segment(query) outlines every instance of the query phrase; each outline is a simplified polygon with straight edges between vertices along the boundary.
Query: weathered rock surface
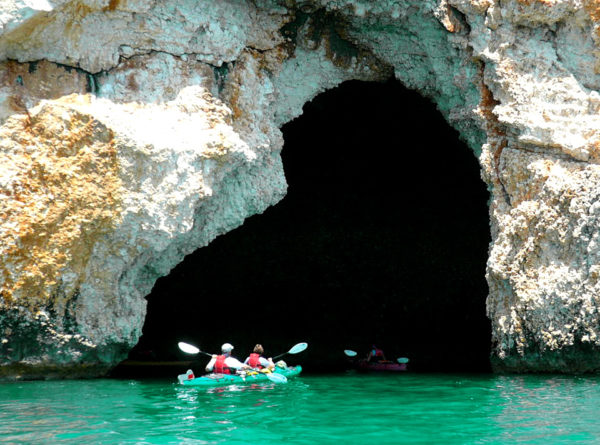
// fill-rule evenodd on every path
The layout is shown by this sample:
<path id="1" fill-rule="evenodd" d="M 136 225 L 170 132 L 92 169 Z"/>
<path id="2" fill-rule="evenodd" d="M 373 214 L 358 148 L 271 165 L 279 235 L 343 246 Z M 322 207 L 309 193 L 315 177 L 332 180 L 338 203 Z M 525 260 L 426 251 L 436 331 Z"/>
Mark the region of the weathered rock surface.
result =
<path id="1" fill-rule="evenodd" d="M 48 0 L 10 1 L 0 5 L 0 219 L 0 375 L 30 377 L 69 374 L 98 375 L 120 360 L 139 337 L 145 313 L 145 297 L 157 278 L 168 273 L 184 256 L 283 198 L 286 188 L 279 152 L 283 142 L 278 128 L 301 113 L 304 102 L 348 79 L 381 80 L 392 76 L 434 101 L 449 123 L 458 129 L 480 160 L 483 178 L 489 186 L 492 241 L 488 266 L 488 313 L 493 323 L 493 362 L 497 370 L 534 371 L 596 371 L 600 366 L 598 298 L 598 187 L 600 151 L 600 2 L 593 0 L 404 0 L 224 1 Z"/>

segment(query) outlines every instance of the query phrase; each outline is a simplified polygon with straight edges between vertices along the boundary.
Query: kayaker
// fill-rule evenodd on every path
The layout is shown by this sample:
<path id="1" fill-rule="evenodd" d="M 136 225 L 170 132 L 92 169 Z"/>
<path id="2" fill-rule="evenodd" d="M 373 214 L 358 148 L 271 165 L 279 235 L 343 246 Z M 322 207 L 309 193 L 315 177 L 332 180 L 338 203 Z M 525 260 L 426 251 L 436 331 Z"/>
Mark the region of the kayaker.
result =
<path id="1" fill-rule="evenodd" d="M 383 351 L 375 346 L 374 344 L 371 349 L 367 356 L 367 362 L 376 361 L 386 361 L 386 359 Z"/>
<path id="2" fill-rule="evenodd" d="M 220 374 L 231 374 L 241 369 L 251 369 L 250 366 L 244 364 L 235 358 L 231 356 L 231 352 L 234 348 L 231 344 L 226 343 L 221 346 L 222 355 L 213 355 L 210 361 L 205 368 L 207 372 L 213 372 Z"/>
<path id="3" fill-rule="evenodd" d="M 257 369 L 267 368 L 273 370 L 275 365 L 272 358 L 265 359 L 262 355 L 264 354 L 264 349 L 261 344 L 257 344 L 254 348 L 252 353 L 246 359 L 243 363 Z"/>

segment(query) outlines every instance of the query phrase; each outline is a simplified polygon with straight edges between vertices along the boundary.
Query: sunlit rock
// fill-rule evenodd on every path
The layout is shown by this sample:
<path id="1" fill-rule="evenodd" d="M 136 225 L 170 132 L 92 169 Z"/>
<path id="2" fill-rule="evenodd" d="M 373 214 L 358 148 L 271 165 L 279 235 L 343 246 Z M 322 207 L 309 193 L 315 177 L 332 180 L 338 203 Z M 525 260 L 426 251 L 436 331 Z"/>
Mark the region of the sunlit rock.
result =
<path id="1" fill-rule="evenodd" d="M 481 161 L 483 179 L 489 187 L 492 239 L 487 275 L 489 285 L 488 314 L 492 321 L 493 363 L 497 370 L 534 371 L 593 371 L 600 366 L 598 303 L 597 189 L 600 154 L 600 3 L 595 0 L 438 0 L 190 1 L 42 0 L 4 2 L 0 7 L 0 253 L 0 362 L 5 376 L 37 377 L 66 370 L 81 375 L 98 375 L 120 360 L 138 339 L 145 314 L 145 297 L 157 278 L 166 274 L 186 255 L 279 201 L 287 190 L 279 156 L 282 144 L 279 127 L 301 113 L 304 102 L 348 79 L 381 80 L 393 76 L 433 101 Z"/>

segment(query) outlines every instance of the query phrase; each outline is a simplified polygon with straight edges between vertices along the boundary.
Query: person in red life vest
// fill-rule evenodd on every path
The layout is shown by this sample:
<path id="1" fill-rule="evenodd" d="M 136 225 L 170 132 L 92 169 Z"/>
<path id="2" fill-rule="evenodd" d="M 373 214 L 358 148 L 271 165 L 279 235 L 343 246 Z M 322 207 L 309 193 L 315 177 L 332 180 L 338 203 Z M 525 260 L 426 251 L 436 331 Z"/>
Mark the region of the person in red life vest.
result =
<path id="1" fill-rule="evenodd" d="M 253 353 L 251 353 L 249 357 L 247 357 L 244 363 L 252 367 L 257 369 L 268 368 L 272 370 L 274 369 L 275 365 L 273 362 L 272 358 L 265 359 L 262 355 L 264 353 L 264 349 L 261 344 L 257 344 L 254 348 Z"/>
<path id="2" fill-rule="evenodd" d="M 231 356 L 231 352 L 234 348 L 231 344 L 226 343 L 221 346 L 222 355 L 213 355 L 206 367 L 206 371 L 221 374 L 233 374 L 237 371 L 243 369 L 250 369 L 249 366 L 242 363 L 238 360 Z"/>
<path id="3" fill-rule="evenodd" d="M 376 361 L 386 361 L 386 359 L 383 351 L 375 346 L 374 344 L 371 349 L 367 356 L 367 362 Z"/>

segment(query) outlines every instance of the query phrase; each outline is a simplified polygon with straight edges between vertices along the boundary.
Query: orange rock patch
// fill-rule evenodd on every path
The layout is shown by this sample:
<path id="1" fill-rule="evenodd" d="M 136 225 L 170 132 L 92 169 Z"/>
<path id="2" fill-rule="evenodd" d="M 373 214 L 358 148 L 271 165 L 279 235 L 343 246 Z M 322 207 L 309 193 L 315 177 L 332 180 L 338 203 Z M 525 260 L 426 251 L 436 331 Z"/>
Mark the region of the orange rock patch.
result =
<path id="1" fill-rule="evenodd" d="M 517 0 L 519 4 L 520 3 L 526 5 L 530 5 L 536 3 L 542 4 L 546 6 L 554 6 L 555 2 L 555 0 Z"/>
<path id="2" fill-rule="evenodd" d="M 596 22 L 600 22 L 600 0 L 584 0 L 583 5 L 586 10 L 590 16 L 592 20 Z"/>
<path id="3" fill-rule="evenodd" d="M 34 309 L 54 298 L 69 299 L 77 291 L 79 283 L 64 283 L 60 277 L 66 268 L 76 273 L 78 281 L 85 279 L 85 267 L 97 240 L 112 231 L 120 215 L 120 187 L 117 157 L 112 131 L 91 117 L 65 106 L 74 96 L 52 103 L 47 103 L 32 113 L 31 118 L 20 116 L 11 118 L 0 131 L 0 164 L 10 167 L 0 177 L 0 250 L 2 257 L 0 264 L 0 296 L 7 303 L 14 301 Z"/>
<path id="4" fill-rule="evenodd" d="M 121 0 L 109 0 L 109 2 L 108 6 L 103 9 L 106 11 L 112 11 L 116 10 L 119 5 L 120 1 Z"/>

